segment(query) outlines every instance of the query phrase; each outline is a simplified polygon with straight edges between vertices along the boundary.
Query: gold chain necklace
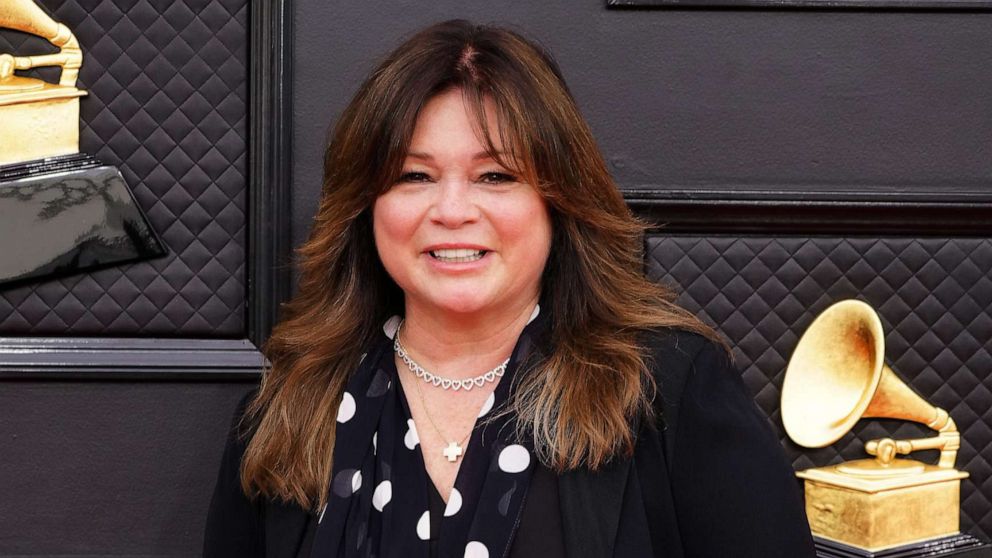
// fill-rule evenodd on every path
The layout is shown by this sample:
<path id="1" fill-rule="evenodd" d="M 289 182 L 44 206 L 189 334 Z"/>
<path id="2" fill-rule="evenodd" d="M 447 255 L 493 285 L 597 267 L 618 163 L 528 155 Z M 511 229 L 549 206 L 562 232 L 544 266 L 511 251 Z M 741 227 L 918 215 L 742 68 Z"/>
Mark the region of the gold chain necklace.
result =
<path id="1" fill-rule="evenodd" d="M 442 454 L 446 457 L 449 462 L 456 462 L 464 452 L 464 445 L 471 434 L 471 430 L 463 438 L 460 443 L 449 441 L 447 446 L 442 450 Z M 422 405 L 425 414 L 437 433 L 445 440 L 449 440 L 437 425 L 433 419 L 429 411 L 419 382 L 415 382 Z"/>

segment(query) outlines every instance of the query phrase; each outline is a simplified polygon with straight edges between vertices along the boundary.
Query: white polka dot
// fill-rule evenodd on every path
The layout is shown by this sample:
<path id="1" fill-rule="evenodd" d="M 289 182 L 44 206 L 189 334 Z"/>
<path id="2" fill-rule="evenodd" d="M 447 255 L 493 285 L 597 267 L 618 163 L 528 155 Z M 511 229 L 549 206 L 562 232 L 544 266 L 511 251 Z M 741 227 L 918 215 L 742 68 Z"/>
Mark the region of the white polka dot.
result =
<path id="1" fill-rule="evenodd" d="M 340 471 L 335 474 L 331 484 L 331 488 L 334 495 L 340 498 L 349 498 L 356 492 L 356 483 L 361 487 L 361 476 L 358 469 L 351 468 L 347 468 Z"/>
<path id="2" fill-rule="evenodd" d="M 478 417 L 482 417 L 490 411 L 494 405 L 495 399 L 494 393 L 490 393 L 480 410 Z"/>
<path id="3" fill-rule="evenodd" d="M 383 326 L 383 330 L 387 337 L 394 339 L 397 330 L 402 320 L 399 316 L 393 316 L 387 320 Z"/>
<path id="4" fill-rule="evenodd" d="M 430 534 L 429 511 L 425 511 L 422 515 L 418 521 L 416 528 L 417 533 L 418 537 L 422 540 L 429 540 Z"/>
<path id="5" fill-rule="evenodd" d="M 464 558 L 489 558 L 489 552 L 487 547 L 483 543 L 476 541 L 471 541 L 466 546 Z"/>
<path id="6" fill-rule="evenodd" d="M 457 489 L 453 488 L 451 491 L 444 513 L 445 518 L 455 515 L 460 509 L 462 505 L 462 497 L 460 493 Z"/>
<path id="7" fill-rule="evenodd" d="M 373 436 L 372 443 L 373 441 L 373 454 L 376 455 L 377 453 L 377 431 L 376 431 Z"/>
<path id="8" fill-rule="evenodd" d="M 361 488 L 362 484 L 362 478 L 361 471 L 355 471 L 355 472 L 352 478 L 352 493 L 357 492 Z"/>
<path id="9" fill-rule="evenodd" d="M 529 323 L 528 324 L 532 322 L 537 318 L 540 313 L 540 308 L 539 304 L 534 306 L 535 307 L 527 323 Z"/>
<path id="10" fill-rule="evenodd" d="M 508 473 L 517 473 L 526 470 L 530 462 L 530 456 L 528 451 L 521 445 L 516 444 L 508 446 L 501 451 L 498 458 L 498 465 L 501 470 Z"/>
<path id="11" fill-rule="evenodd" d="M 407 420 L 408 426 L 408 430 L 404 438 L 404 442 L 407 448 L 413 451 L 419 442 L 419 439 L 414 422 L 411 418 Z"/>
<path id="12" fill-rule="evenodd" d="M 340 423 L 344 423 L 350 420 L 355 415 L 356 409 L 356 403 L 351 393 L 345 392 L 340 403 L 337 416 L 337 421 Z"/>
<path id="13" fill-rule="evenodd" d="M 385 505 L 389 503 L 392 495 L 391 483 L 389 480 L 380 482 L 374 491 L 372 498 L 372 504 L 378 511 L 382 512 Z"/>

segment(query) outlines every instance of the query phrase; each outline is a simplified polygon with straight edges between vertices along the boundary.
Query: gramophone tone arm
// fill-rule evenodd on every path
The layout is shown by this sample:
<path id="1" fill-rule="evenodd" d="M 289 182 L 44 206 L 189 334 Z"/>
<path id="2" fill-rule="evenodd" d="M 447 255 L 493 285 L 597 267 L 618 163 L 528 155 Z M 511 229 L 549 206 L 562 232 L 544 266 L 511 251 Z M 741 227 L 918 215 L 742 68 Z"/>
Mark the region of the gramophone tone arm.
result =
<path id="1" fill-rule="evenodd" d="M 14 65 L 16 70 L 28 70 L 36 67 L 51 66 L 62 66 L 71 61 L 71 57 L 65 53 L 60 52 L 46 55 L 20 56 L 14 56 Z"/>
<path id="2" fill-rule="evenodd" d="M 63 86 L 75 86 L 79 70 L 82 64 L 82 52 L 75 37 L 71 33 L 67 27 L 62 24 L 58 24 L 58 31 L 55 37 L 49 40 L 54 44 L 60 47 L 60 52 L 52 54 L 29 56 L 20 56 L 2 55 L 5 63 L 0 65 L 0 79 L 10 76 L 14 70 L 26 70 L 37 67 L 50 66 L 62 66 L 62 71 L 59 84 Z M 8 63 L 12 60 L 12 64 Z"/>
<path id="3" fill-rule="evenodd" d="M 917 451 L 931 449 L 940 449 L 940 455 L 938 466 L 942 468 L 954 468 L 957 452 L 960 447 L 960 435 L 953 421 L 948 418 L 948 423 L 941 430 L 938 436 L 928 438 L 912 440 L 894 440 L 890 438 L 871 440 L 865 444 L 865 449 L 870 455 L 874 455 L 881 464 L 888 465 L 899 454 L 904 455 Z"/>

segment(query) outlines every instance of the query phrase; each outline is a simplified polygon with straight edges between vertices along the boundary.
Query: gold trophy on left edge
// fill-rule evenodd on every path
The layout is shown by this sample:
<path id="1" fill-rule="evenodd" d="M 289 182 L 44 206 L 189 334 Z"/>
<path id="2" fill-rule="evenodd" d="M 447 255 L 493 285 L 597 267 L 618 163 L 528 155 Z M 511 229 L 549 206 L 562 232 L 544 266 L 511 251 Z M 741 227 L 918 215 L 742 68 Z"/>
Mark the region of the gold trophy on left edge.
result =
<path id="1" fill-rule="evenodd" d="M 79 151 L 80 98 L 87 93 L 75 86 L 84 58 L 79 42 L 67 26 L 56 21 L 32 0 L 0 0 L 0 33 L 6 28 L 42 37 L 60 49 L 57 53 L 32 55 L 0 53 L 0 288 L 10 283 L 78 272 L 87 269 L 164 255 L 166 251 L 136 203 L 119 170 Z M 15 73 L 45 66 L 62 67 L 58 84 Z"/>
<path id="2" fill-rule="evenodd" d="M 0 5 L 0 28 L 7 28 L 42 37 L 61 49 L 58 53 L 33 56 L 18 56 L 6 53 L 0 54 L 0 165 L 77 153 L 79 138 L 79 98 L 87 93 L 75 87 L 83 56 L 77 40 L 68 27 L 53 20 L 31 0 L 1 0 Z M 61 66 L 62 70 L 58 85 L 38 79 L 16 75 L 14 70 L 27 70 L 44 66 Z"/>

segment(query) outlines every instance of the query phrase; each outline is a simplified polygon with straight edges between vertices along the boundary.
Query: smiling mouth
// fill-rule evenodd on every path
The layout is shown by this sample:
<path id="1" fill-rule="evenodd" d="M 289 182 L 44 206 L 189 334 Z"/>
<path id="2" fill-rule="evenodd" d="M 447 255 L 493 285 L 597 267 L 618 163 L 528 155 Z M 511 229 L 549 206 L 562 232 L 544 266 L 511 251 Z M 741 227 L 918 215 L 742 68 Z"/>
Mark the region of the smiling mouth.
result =
<path id="1" fill-rule="evenodd" d="M 484 250 L 464 249 L 440 249 L 429 251 L 430 256 L 442 262 L 449 263 L 460 263 L 473 262 L 482 258 L 488 251 Z"/>

